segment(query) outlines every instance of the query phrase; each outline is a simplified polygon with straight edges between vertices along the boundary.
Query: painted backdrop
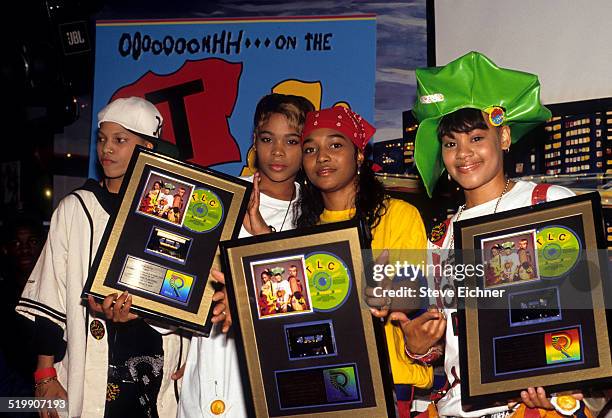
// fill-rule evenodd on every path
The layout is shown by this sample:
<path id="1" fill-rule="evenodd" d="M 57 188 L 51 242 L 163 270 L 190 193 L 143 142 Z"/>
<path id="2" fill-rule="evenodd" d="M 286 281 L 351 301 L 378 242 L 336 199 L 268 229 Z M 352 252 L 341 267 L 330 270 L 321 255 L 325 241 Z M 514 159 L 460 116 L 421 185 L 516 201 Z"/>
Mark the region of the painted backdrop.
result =
<path id="1" fill-rule="evenodd" d="M 184 159 L 234 175 L 240 174 L 244 171 L 247 154 L 252 143 L 252 121 L 255 105 L 262 96 L 271 92 L 297 94 L 307 97 L 318 108 L 339 104 L 349 106 L 371 121 L 374 117 L 374 92 L 376 57 L 376 18 L 372 15 L 335 17 L 208 19 L 187 19 L 171 21 L 98 21 L 96 29 L 96 55 L 93 108 L 95 114 L 114 97 L 143 96 L 157 105 L 164 118 L 163 137 L 177 144 Z M 95 175 L 96 164 L 95 139 L 97 126 L 93 117 L 89 176 Z"/>

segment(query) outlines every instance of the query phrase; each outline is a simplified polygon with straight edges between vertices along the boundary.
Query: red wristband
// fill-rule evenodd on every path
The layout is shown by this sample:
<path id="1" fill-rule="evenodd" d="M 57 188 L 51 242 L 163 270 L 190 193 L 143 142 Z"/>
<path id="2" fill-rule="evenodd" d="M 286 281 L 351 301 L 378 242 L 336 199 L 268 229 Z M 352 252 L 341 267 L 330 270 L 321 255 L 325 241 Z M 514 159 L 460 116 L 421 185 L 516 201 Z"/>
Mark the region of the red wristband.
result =
<path id="1" fill-rule="evenodd" d="M 43 379 L 49 378 L 58 376 L 57 375 L 56 370 L 54 367 L 46 367 L 48 368 L 38 369 L 34 372 L 34 381 L 37 382 Z"/>

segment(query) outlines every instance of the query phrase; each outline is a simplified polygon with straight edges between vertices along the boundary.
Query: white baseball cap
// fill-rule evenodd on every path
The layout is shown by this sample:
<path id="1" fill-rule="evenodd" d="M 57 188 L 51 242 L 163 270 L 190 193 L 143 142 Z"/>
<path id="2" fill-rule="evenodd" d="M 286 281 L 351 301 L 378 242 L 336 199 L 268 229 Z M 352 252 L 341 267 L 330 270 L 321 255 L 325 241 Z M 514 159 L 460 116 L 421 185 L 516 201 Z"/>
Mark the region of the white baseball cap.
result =
<path id="1" fill-rule="evenodd" d="M 173 157 L 178 157 L 178 148 L 173 144 L 161 138 L 161 131 L 163 123 L 163 117 L 155 106 L 150 102 L 140 97 L 117 98 L 104 107 L 98 114 L 98 129 L 103 122 L 113 122 L 119 124 L 129 131 L 154 144 L 154 150 Z"/>

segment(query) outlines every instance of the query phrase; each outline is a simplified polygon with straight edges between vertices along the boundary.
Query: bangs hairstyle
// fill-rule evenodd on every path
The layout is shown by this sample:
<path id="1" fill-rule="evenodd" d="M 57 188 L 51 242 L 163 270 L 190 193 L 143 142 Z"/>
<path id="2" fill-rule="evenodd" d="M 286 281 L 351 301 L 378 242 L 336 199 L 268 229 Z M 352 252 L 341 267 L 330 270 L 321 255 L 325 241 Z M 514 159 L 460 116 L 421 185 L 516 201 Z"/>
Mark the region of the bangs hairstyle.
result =
<path id="1" fill-rule="evenodd" d="M 453 133 L 467 133 L 475 129 L 489 130 L 489 127 L 483 117 L 482 110 L 471 108 L 463 108 L 442 117 L 437 130 L 438 139 L 440 140 L 445 136 L 453 137 Z"/>
<path id="2" fill-rule="evenodd" d="M 301 132 L 305 122 L 306 114 L 311 111 L 314 111 L 314 105 L 307 99 L 300 96 L 273 93 L 263 97 L 258 103 L 256 109 L 254 117 L 254 130 L 256 133 L 260 126 L 267 122 L 270 118 L 272 114 L 283 114 L 287 119 L 290 126 Z"/>

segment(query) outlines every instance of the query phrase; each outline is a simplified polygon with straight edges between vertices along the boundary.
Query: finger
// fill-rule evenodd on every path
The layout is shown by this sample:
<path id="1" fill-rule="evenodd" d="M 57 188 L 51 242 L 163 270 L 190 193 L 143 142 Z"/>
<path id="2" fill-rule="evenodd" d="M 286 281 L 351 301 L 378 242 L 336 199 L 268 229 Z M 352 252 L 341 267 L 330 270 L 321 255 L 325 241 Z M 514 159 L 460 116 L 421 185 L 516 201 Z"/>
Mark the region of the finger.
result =
<path id="1" fill-rule="evenodd" d="M 445 334 L 447 325 L 447 321 L 444 319 L 442 319 L 437 322 L 437 324 L 433 334 L 435 339 L 440 339 Z"/>
<path id="2" fill-rule="evenodd" d="M 530 397 L 527 391 L 521 391 L 521 399 L 527 408 L 534 408 L 535 406 Z"/>
<path id="3" fill-rule="evenodd" d="M 232 324 L 232 318 L 230 313 L 228 312 L 226 312 L 224 324 L 222 328 L 222 332 L 226 334 L 229 330 Z"/>
<path id="4" fill-rule="evenodd" d="M 412 319 L 420 325 L 422 325 L 429 321 L 437 320 L 442 319 L 441 316 L 440 312 L 436 311 L 434 312 L 427 311 L 417 317 L 418 318 Z"/>
<path id="5" fill-rule="evenodd" d="M 260 192 L 259 187 L 259 183 L 261 179 L 262 178 L 258 175 L 255 179 L 254 177 L 253 186 L 253 194 L 252 192 L 253 200 L 253 205 L 254 209 L 259 210 Z"/>
<path id="6" fill-rule="evenodd" d="M 379 309 L 384 307 L 388 308 L 387 304 L 388 300 L 385 298 L 366 298 L 366 302 L 368 306 Z"/>
<path id="7" fill-rule="evenodd" d="M 186 365 L 184 363 L 180 368 L 171 375 L 171 379 L 174 380 L 178 380 L 182 378 L 184 374 L 185 368 Z"/>
<path id="8" fill-rule="evenodd" d="M 434 319 L 431 319 L 423 323 L 421 326 L 429 335 L 433 336 L 437 335 L 444 330 L 446 326 L 446 322 L 443 316 L 438 311 L 438 317 Z"/>
<path id="9" fill-rule="evenodd" d="M 113 293 L 115 294 L 108 295 L 104 300 L 102 304 L 102 307 L 105 315 L 107 319 L 112 319 L 113 315 L 113 304 L 116 299 L 117 299 L 118 295 L 119 294 Z"/>
<path id="10" fill-rule="evenodd" d="M 538 398 L 535 389 L 531 387 L 530 386 L 527 390 L 528 396 L 530 400 L 530 401 L 534 407 L 539 407 Z"/>
<path id="11" fill-rule="evenodd" d="M 225 293 L 222 291 L 218 291 L 214 293 L 212 299 L 214 302 L 218 302 L 223 300 L 225 297 Z"/>
<path id="12" fill-rule="evenodd" d="M 59 418 L 59 414 L 56 409 L 51 409 L 50 408 L 49 413 L 50 418 Z"/>
<path id="13" fill-rule="evenodd" d="M 115 300 L 115 305 L 119 305 L 119 307 L 123 306 L 126 302 L 128 298 L 129 294 L 127 290 L 124 290 L 120 296 Z"/>
<path id="14" fill-rule="evenodd" d="M 218 316 L 224 313 L 226 309 L 226 305 L 222 302 L 220 302 L 216 304 L 213 310 L 213 314 L 214 316 Z"/>
<path id="15" fill-rule="evenodd" d="M 211 269 L 211 274 L 216 281 L 224 285 L 225 285 L 225 278 L 224 273 L 223 273 L 218 270 L 214 268 Z"/>
<path id="16" fill-rule="evenodd" d="M 249 214 L 252 214 L 254 209 L 258 208 L 258 204 L 257 202 L 259 195 L 259 181 L 260 177 L 259 177 L 258 173 L 255 173 L 253 177 L 253 188 L 249 199 L 248 210 Z"/>
<path id="17" fill-rule="evenodd" d="M 582 393 L 575 393 L 571 395 L 577 400 L 583 400 L 584 397 Z"/>
<path id="18" fill-rule="evenodd" d="M 389 315 L 389 309 L 381 309 L 371 308 L 370 310 L 373 316 L 377 317 L 378 318 L 384 318 Z"/>
<path id="19" fill-rule="evenodd" d="M 409 322 L 410 320 L 404 312 L 396 311 L 397 312 L 392 312 L 389 316 L 389 320 L 403 322 Z"/>
<path id="20" fill-rule="evenodd" d="M 243 219 L 243 225 L 246 230 L 249 231 L 251 230 L 249 215 L 247 214 L 246 213 Z"/>
<path id="21" fill-rule="evenodd" d="M 254 203 L 255 195 L 254 197 L 255 192 L 253 190 L 252 193 L 250 197 L 249 196 L 249 201 L 247 209 L 248 209 L 247 212 L 248 212 L 245 218 L 249 216 L 251 214 Z"/>
<path id="22" fill-rule="evenodd" d="M 392 289 L 393 285 L 393 278 L 385 277 L 381 282 L 381 287 L 384 289 Z"/>
<path id="23" fill-rule="evenodd" d="M 381 264 L 383 265 L 388 263 L 389 257 L 389 251 L 385 249 L 380 253 L 376 259 L 376 264 Z"/>
<path id="24" fill-rule="evenodd" d="M 536 391 L 536 395 L 539 403 L 539 406 L 546 409 L 550 409 L 554 407 L 553 406 L 548 399 L 545 391 L 543 387 L 538 387 Z"/>
<path id="25" fill-rule="evenodd" d="M 131 307 L 132 303 L 130 298 L 130 303 L 129 307 L 126 303 L 122 309 L 120 309 L 120 317 L 119 322 L 126 322 L 134 320 L 139 318 L 139 316 L 131 311 Z"/>
<path id="26" fill-rule="evenodd" d="M 123 322 L 125 322 L 131 319 L 130 317 L 131 313 L 130 312 L 132 304 L 132 295 L 130 294 L 127 298 L 125 303 L 120 310 L 121 314 L 121 318 Z"/>
<path id="27" fill-rule="evenodd" d="M 221 313 L 212 317 L 211 322 L 214 324 L 222 322 L 226 317 L 226 313 L 227 312 L 223 311 Z"/>
<path id="28" fill-rule="evenodd" d="M 116 300 L 113 309 L 113 321 L 116 322 L 123 322 L 121 317 L 125 314 L 123 312 L 127 297 L 128 297 L 127 291 L 124 291 L 120 297 Z"/>
<path id="29" fill-rule="evenodd" d="M 88 303 L 91 310 L 98 313 L 102 313 L 103 311 L 102 306 L 98 303 L 95 300 L 92 295 L 88 295 Z"/>

